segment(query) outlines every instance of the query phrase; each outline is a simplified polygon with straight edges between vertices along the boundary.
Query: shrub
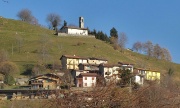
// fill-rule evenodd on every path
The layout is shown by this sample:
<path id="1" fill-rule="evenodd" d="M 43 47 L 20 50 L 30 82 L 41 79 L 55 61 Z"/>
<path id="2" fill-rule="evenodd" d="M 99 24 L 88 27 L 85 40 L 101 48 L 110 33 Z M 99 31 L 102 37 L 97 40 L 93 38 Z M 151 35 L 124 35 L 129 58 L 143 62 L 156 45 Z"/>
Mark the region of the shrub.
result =
<path id="1" fill-rule="evenodd" d="M 15 82 L 14 78 L 12 78 L 14 77 L 8 74 L 5 75 L 4 83 L 9 85 L 13 85 Z"/>
<path id="2" fill-rule="evenodd" d="M 15 73 L 19 71 L 19 69 L 15 63 L 7 61 L 3 62 L 0 64 L 0 72 L 5 75 L 9 74 L 8 75 L 11 73 Z"/>

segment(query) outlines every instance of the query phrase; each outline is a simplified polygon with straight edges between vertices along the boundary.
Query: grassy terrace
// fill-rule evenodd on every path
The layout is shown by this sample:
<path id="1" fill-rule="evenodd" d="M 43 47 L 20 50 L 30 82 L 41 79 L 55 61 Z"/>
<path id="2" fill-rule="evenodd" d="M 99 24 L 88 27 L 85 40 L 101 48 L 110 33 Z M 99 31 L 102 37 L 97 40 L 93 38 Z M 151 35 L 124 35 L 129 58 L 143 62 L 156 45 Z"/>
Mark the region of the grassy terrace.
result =
<path id="1" fill-rule="evenodd" d="M 0 21 L 0 49 L 5 49 L 8 53 L 8 55 L 9 59 L 19 65 L 20 71 L 19 73 L 13 73 L 18 77 L 24 70 L 24 65 L 27 64 L 35 64 L 39 61 L 43 59 L 43 55 L 42 52 L 44 52 L 44 59 L 47 63 L 51 63 L 51 64 L 57 61 L 60 63 L 59 59 L 62 54 L 75 55 L 85 57 L 92 57 L 103 58 L 108 60 L 110 64 L 115 64 L 119 61 L 131 63 L 135 63 L 135 67 L 140 67 L 155 70 L 157 70 L 164 74 L 167 72 L 168 68 L 172 67 L 175 71 L 174 79 L 179 80 L 180 72 L 179 74 L 180 69 L 180 65 L 160 60 L 157 60 L 153 58 L 151 58 L 148 60 L 146 56 L 134 52 L 128 51 L 127 50 L 122 53 L 118 50 L 114 50 L 112 46 L 108 43 L 98 40 L 94 38 L 78 37 L 66 36 L 68 37 L 60 37 L 53 35 L 54 31 L 43 28 L 39 26 L 31 25 L 24 22 L 10 19 L 1 18 Z"/>

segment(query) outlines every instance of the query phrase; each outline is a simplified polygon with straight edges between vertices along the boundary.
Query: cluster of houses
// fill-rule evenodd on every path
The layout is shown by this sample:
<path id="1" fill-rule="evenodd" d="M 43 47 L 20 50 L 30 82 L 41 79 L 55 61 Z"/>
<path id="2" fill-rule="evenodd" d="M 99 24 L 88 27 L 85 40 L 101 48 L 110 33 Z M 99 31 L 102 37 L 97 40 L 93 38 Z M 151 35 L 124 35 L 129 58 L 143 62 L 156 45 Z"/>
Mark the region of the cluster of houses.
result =
<path id="1" fill-rule="evenodd" d="M 135 68 L 133 64 L 129 63 L 125 63 L 119 62 L 117 64 L 113 65 L 108 64 L 108 60 L 99 58 L 89 57 L 81 57 L 74 55 L 62 55 L 60 59 L 61 60 L 62 70 L 69 70 L 64 72 L 69 72 L 73 79 L 75 87 L 95 87 L 97 83 L 97 79 L 99 76 L 103 77 L 105 83 L 110 82 L 110 81 L 117 82 L 121 80 L 120 74 L 119 71 L 123 69 L 128 70 L 132 73 L 134 78 L 134 82 L 138 83 L 139 85 L 143 85 L 145 80 L 156 80 L 160 81 L 160 72 L 156 71 L 148 70 L 147 69 Z M 54 74 L 52 73 L 48 73 L 50 74 L 41 75 L 31 78 L 29 81 L 30 87 L 36 89 L 34 88 L 55 89 L 60 88 L 60 86 L 62 83 L 62 78 L 64 73 L 58 74 L 59 73 Z"/>

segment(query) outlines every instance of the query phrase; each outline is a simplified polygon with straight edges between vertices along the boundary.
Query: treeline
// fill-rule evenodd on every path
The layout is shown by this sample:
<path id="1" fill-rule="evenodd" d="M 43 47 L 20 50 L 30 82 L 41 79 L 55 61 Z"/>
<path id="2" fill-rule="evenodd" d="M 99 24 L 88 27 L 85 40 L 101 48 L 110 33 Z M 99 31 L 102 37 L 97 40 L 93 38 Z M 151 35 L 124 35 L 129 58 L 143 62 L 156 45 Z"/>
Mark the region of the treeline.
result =
<path id="1" fill-rule="evenodd" d="M 138 53 L 147 55 L 148 59 L 151 57 L 155 57 L 154 58 L 168 61 L 172 61 L 172 58 L 170 53 L 168 49 L 166 48 L 161 47 L 159 44 L 154 44 L 150 41 L 144 42 L 145 43 L 138 41 L 133 44 L 132 49 L 133 50 Z M 115 50 L 119 50 L 119 48 L 122 53 L 124 49 L 125 49 L 127 41 L 128 41 L 128 39 L 127 35 L 123 32 L 122 32 L 118 34 L 118 31 L 113 27 L 110 31 L 110 36 L 106 36 L 108 35 L 106 34 L 102 31 L 96 31 L 95 29 L 92 31 L 89 30 L 89 34 L 94 35 L 95 35 L 96 39 L 97 39 L 107 42 L 111 44 Z"/>
<path id="2" fill-rule="evenodd" d="M 106 35 L 103 31 L 96 31 L 94 28 L 93 31 L 88 30 L 88 33 L 95 36 L 95 38 L 106 42 L 110 42 L 110 40 L 108 36 L 107 37 L 107 33 Z"/>
<path id="3" fill-rule="evenodd" d="M 154 44 L 150 41 L 144 42 L 146 43 L 141 42 L 137 41 L 139 42 L 135 42 L 133 45 L 132 49 L 136 52 L 143 54 L 145 54 L 149 57 L 147 58 L 151 57 L 155 57 L 156 59 L 167 60 L 165 61 L 170 61 L 172 60 L 171 55 L 168 49 L 166 48 L 161 47 L 159 44 Z"/>

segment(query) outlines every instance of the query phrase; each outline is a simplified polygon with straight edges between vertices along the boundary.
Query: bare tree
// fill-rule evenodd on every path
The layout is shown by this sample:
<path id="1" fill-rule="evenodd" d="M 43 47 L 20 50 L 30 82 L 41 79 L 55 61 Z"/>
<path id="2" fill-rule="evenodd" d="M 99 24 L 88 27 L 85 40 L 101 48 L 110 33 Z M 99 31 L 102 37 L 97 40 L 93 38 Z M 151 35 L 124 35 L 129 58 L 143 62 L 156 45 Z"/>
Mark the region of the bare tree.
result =
<path id="1" fill-rule="evenodd" d="M 120 33 L 118 39 L 119 37 L 118 42 L 118 43 L 121 49 L 121 51 L 124 49 L 128 40 L 128 39 L 125 33 L 123 32 Z"/>
<path id="2" fill-rule="evenodd" d="M 43 63 L 39 62 L 33 67 L 32 71 L 31 75 L 32 73 L 32 76 L 34 76 L 38 75 L 43 74 L 43 70 L 44 72 L 46 68 L 45 67 Z"/>
<path id="3" fill-rule="evenodd" d="M 57 31 L 57 27 L 59 26 L 61 22 L 61 18 L 58 14 L 52 13 L 51 13 L 47 15 L 47 20 L 50 24 L 53 29 Z"/>
<path id="4" fill-rule="evenodd" d="M 70 71 L 69 70 L 65 70 L 64 73 L 62 80 L 63 80 L 63 85 L 67 86 L 67 87 L 69 90 L 74 83 L 74 78 L 72 76 Z"/>
<path id="5" fill-rule="evenodd" d="M 38 19 L 36 19 L 33 15 L 32 19 L 31 24 L 36 25 L 38 25 Z"/>
<path id="6" fill-rule="evenodd" d="M 167 50 L 169 49 L 163 48 L 160 50 L 162 51 L 161 56 L 162 61 L 163 60 L 172 61 L 172 58 L 170 52 Z"/>
<path id="7" fill-rule="evenodd" d="M 160 48 L 159 44 L 157 44 L 154 46 L 153 53 L 153 54 L 156 59 L 160 59 L 161 54 L 162 56 L 161 52 L 162 54 L 161 46 Z"/>
<path id="8" fill-rule="evenodd" d="M 18 17 L 19 18 L 23 21 L 30 23 L 31 23 L 33 18 L 34 18 L 32 15 L 31 11 L 28 9 L 21 9 L 23 10 L 19 11 L 17 15 Z"/>
<path id="9" fill-rule="evenodd" d="M 143 46 L 141 42 L 137 41 L 139 42 L 135 42 L 133 45 L 133 48 L 131 48 L 137 52 L 140 52 L 141 51 Z"/>
<path id="10" fill-rule="evenodd" d="M 49 38 L 49 36 L 44 34 L 45 35 L 42 35 L 39 41 L 40 41 L 39 51 L 40 57 L 43 63 L 44 62 L 45 63 L 50 57 L 49 51 L 50 49 L 50 43 L 51 45 Z"/>
<path id="11" fill-rule="evenodd" d="M 110 37 L 110 41 L 113 46 L 114 50 L 118 50 L 119 49 L 118 40 L 118 39 L 114 37 Z"/>
<path id="12" fill-rule="evenodd" d="M 19 71 L 19 69 L 15 63 L 7 61 L 3 62 L 0 64 L 0 72 L 4 74 L 5 75 L 9 75 L 11 73 L 15 73 Z"/>
<path id="13" fill-rule="evenodd" d="M 143 49 L 146 54 L 147 54 L 149 60 L 149 57 L 152 57 L 153 55 L 153 47 L 154 47 L 151 41 L 147 41 L 147 42 L 143 44 Z"/>

